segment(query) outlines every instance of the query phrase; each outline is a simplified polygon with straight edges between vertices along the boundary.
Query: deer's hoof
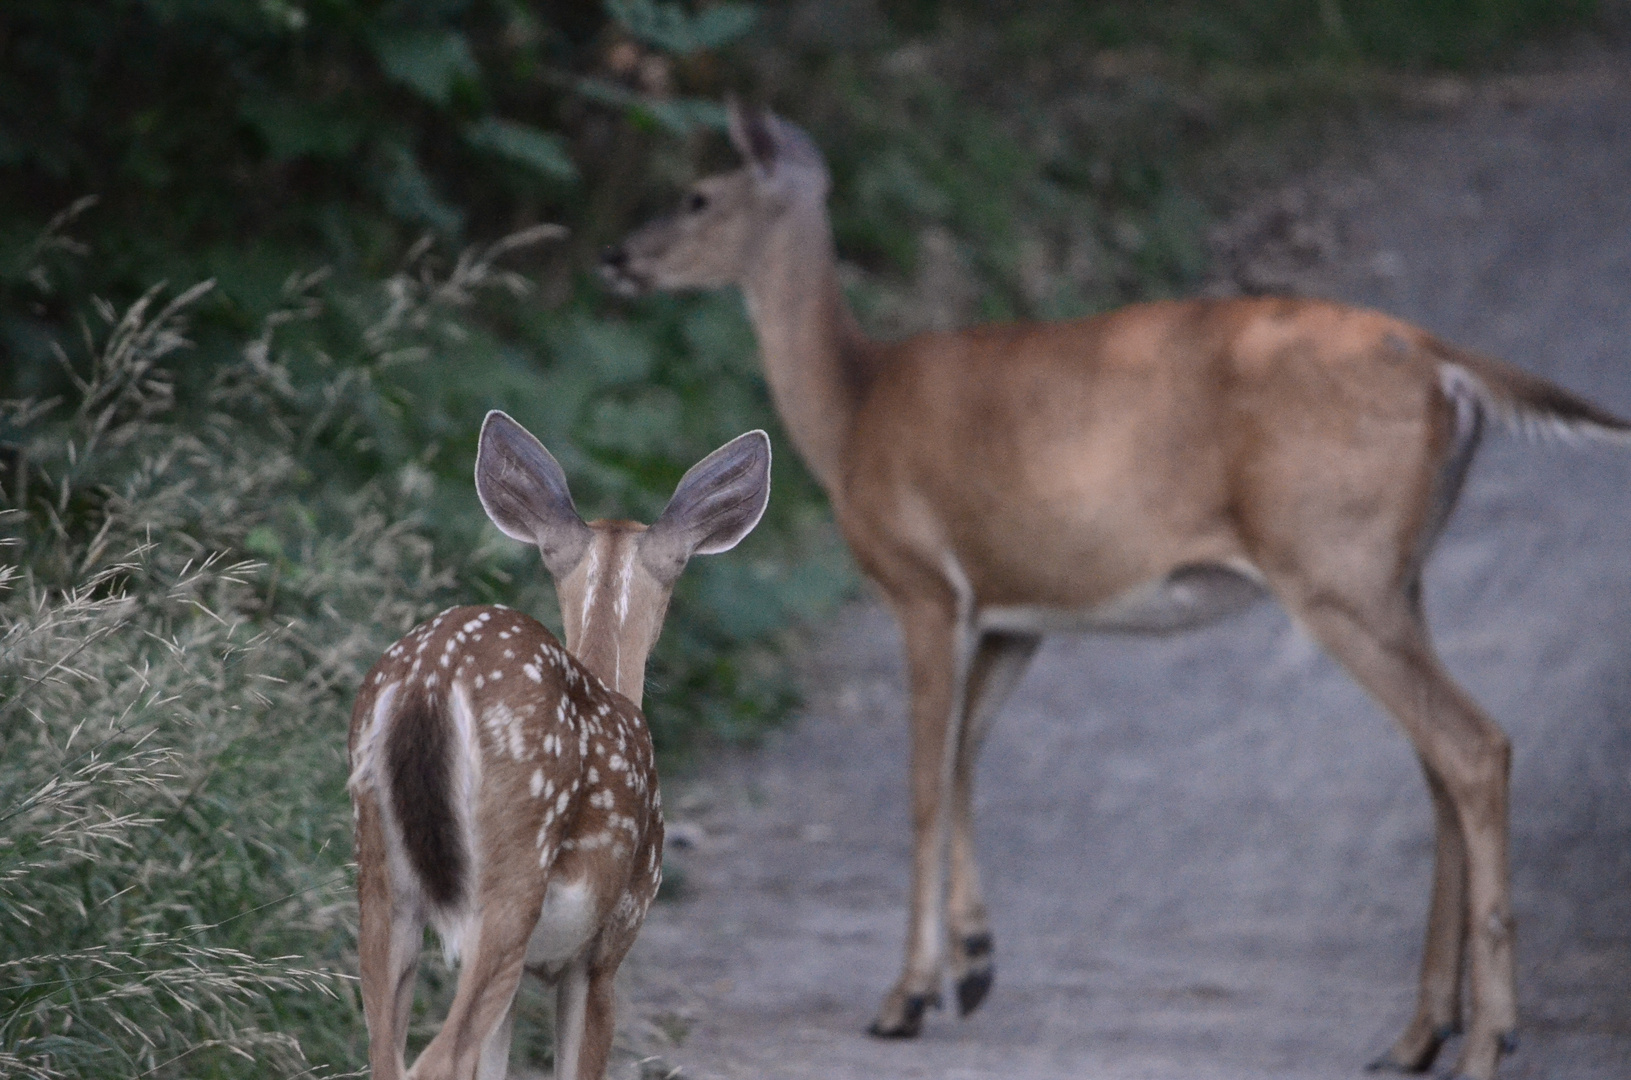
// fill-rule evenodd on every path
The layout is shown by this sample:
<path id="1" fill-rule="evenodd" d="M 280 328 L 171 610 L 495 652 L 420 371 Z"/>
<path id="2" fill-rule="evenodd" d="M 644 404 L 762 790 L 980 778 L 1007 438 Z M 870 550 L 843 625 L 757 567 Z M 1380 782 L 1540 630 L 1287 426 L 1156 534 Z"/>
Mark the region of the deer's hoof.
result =
<path id="1" fill-rule="evenodd" d="M 966 1017 L 982 1004 L 994 983 L 994 968 L 988 965 L 982 969 L 971 971 L 958 980 L 956 987 L 959 1012 L 959 1016 Z"/>
<path id="2" fill-rule="evenodd" d="M 868 1033 L 874 1037 L 897 1039 L 915 1038 L 920 1034 L 924 1014 L 930 1007 L 937 1008 L 942 1007 L 939 994 L 907 994 L 897 990 L 891 992 L 885 1000 L 878 1016 L 868 1028 Z"/>
<path id="3" fill-rule="evenodd" d="M 966 936 L 959 942 L 964 970 L 955 983 L 960 1016 L 966 1017 L 982 1004 L 994 983 L 994 962 L 992 937 L 988 932 Z"/>
<path id="4" fill-rule="evenodd" d="M 1460 1026 L 1452 1023 L 1442 1025 L 1432 1030 L 1416 1053 L 1401 1058 L 1397 1045 L 1366 1065 L 1365 1071 L 1373 1073 L 1381 1072 L 1405 1074 L 1420 1074 L 1428 1071 L 1445 1043 L 1453 1036 L 1460 1033 Z"/>
<path id="5" fill-rule="evenodd" d="M 1395 1059 L 1390 1051 L 1367 1063 L 1364 1067 L 1365 1072 L 1373 1073 L 1419 1074 L 1425 1071 L 1424 1068 L 1400 1062 Z"/>
<path id="6" fill-rule="evenodd" d="M 1455 1068 L 1436 1073 L 1434 1080 L 1494 1080 L 1500 1059 L 1515 1052 L 1520 1044 L 1516 1032 L 1508 1031 L 1496 1034 L 1494 1038 L 1493 1053 L 1488 1054 L 1476 1052 L 1485 1044 L 1475 1044 L 1466 1048 Z"/>

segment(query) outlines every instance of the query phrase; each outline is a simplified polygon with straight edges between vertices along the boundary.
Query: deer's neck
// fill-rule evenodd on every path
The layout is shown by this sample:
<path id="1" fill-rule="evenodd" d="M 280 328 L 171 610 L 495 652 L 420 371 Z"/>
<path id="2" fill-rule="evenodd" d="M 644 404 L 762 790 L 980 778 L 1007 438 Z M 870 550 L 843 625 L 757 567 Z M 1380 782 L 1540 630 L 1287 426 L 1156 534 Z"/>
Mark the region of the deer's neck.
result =
<path id="1" fill-rule="evenodd" d="M 855 412 L 871 378 L 875 347 L 862 333 L 844 299 L 838 278 L 836 256 L 824 206 L 798 206 L 783 216 L 767 238 L 742 285 L 750 319 L 754 325 L 773 402 L 798 452 L 831 498 L 838 498 L 842 458 Z"/>
<path id="2" fill-rule="evenodd" d="M 566 649 L 575 656 L 584 667 L 598 678 L 608 687 L 626 697 L 638 707 L 642 704 L 646 656 L 642 649 L 637 655 L 631 648 L 626 656 L 624 643 L 614 634 L 593 632 L 575 647 L 569 642 Z"/>
<path id="3" fill-rule="evenodd" d="M 581 665 L 607 685 L 639 706 L 642 700 L 645 669 L 653 639 L 649 631 L 652 601 L 637 574 L 635 533 L 610 528 L 594 537 L 584 558 L 566 579 L 557 582 L 567 649 Z"/>

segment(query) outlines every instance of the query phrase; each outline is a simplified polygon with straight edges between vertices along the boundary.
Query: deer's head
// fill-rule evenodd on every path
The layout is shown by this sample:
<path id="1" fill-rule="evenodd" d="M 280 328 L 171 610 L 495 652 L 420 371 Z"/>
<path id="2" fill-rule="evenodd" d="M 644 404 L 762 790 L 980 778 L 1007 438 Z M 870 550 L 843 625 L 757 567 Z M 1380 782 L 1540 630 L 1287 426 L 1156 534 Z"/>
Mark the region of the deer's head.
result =
<path id="1" fill-rule="evenodd" d="M 564 624 L 566 649 L 610 686 L 640 705 L 646 660 L 659 635 L 675 581 L 692 555 L 725 552 L 741 541 L 760 520 L 768 503 L 771 455 L 768 435 L 758 430 L 739 436 L 687 470 L 661 515 L 650 527 L 621 519 L 584 522 L 576 510 L 562 468 L 540 442 L 504 412 L 489 412 L 481 432 L 475 476 L 478 495 L 489 518 L 507 536 L 536 545 L 556 586 Z"/>
<path id="2" fill-rule="evenodd" d="M 745 161 L 740 169 L 701 179 L 685 193 L 677 210 L 651 222 L 602 254 L 601 272 L 614 289 L 627 296 L 653 290 L 710 289 L 743 282 L 753 274 L 755 261 L 775 240 L 779 223 L 794 215 L 823 212 L 829 181 L 824 161 L 812 140 L 798 127 L 763 110 L 732 101 L 727 102 L 730 139 Z"/>

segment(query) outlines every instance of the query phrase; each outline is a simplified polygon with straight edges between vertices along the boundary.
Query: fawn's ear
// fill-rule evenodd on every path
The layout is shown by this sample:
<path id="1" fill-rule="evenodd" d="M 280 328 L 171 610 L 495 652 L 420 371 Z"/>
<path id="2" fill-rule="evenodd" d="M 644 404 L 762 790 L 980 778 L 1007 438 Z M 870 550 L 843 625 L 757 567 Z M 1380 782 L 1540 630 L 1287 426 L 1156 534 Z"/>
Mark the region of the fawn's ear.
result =
<path id="1" fill-rule="evenodd" d="M 592 534 L 575 509 L 564 473 L 556 460 L 536 438 L 505 413 L 496 409 L 487 414 L 480 436 L 475 474 L 476 490 L 487 515 L 500 530 L 512 538 L 537 545 L 549 572 L 558 578 L 569 572 L 584 554 Z"/>
<path id="2" fill-rule="evenodd" d="M 736 438 L 694 465 L 683 477 L 659 518 L 641 537 L 642 556 L 658 578 L 672 582 L 692 555 L 721 553 L 735 547 L 758 524 L 769 502 L 771 447 L 767 433 L 757 429 Z"/>

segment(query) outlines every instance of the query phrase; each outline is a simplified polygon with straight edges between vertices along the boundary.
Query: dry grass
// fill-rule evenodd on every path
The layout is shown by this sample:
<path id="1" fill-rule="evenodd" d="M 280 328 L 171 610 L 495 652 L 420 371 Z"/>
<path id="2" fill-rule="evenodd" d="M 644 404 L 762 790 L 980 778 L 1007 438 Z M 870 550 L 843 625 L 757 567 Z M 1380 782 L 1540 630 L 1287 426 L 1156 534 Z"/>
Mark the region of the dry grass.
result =
<path id="1" fill-rule="evenodd" d="M 350 492 L 314 482 L 304 458 L 371 402 L 370 370 L 412 358 L 415 338 L 482 289 L 516 285 L 490 265 L 498 249 L 459 261 L 445 277 L 403 274 L 385 286 L 365 338 L 374 364 L 332 366 L 324 377 L 303 381 L 290 361 L 286 330 L 317 315 L 312 278 L 291 280 L 286 304 L 231 364 L 217 372 L 202 413 L 178 416 L 165 358 L 187 346 L 187 314 L 209 291 L 206 283 L 163 302 L 157 289 L 121 313 L 101 305 L 62 362 L 73 374 L 73 401 L 6 403 L 5 428 L 13 435 L 0 512 L 0 1075 L 14 1076 L 335 1076 L 362 1059 L 363 1028 L 350 983 L 354 934 L 344 756 L 345 719 L 356 680 L 385 644 L 450 597 L 455 575 L 436 558 L 405 485 L 367 484 Z"/>

